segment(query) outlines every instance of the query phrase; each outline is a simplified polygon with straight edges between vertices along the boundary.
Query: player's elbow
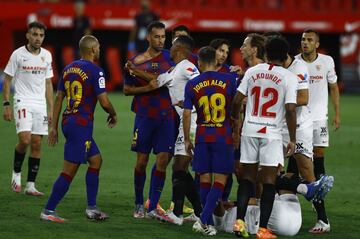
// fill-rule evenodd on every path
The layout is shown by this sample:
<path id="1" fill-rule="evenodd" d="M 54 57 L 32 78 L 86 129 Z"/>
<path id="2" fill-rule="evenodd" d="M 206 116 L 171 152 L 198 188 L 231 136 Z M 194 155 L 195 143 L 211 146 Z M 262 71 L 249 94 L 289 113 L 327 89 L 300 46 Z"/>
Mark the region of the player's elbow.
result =
<path id="1" fill-rule="evenodd" d="M 131 95 L 131 92 L 129 87 L 128 86 L 124 86 L 123 89 L 123 93 L 126 97 L 127 96 Z"/>

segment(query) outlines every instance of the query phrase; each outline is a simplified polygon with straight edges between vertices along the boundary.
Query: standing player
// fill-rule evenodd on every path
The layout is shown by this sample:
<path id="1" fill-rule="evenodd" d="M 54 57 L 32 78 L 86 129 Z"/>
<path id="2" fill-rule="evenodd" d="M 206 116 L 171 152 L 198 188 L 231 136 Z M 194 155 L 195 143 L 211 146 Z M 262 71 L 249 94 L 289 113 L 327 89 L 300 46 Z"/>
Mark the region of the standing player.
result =
<path id="1" fill-rule="evenodd" d="M 7 65 L 4 71 L 5 74 L 3 95 L 4 117 L 6 121 L 12 121 L 12 110 L 10 104 L 10 88 L 11 80 L 14 79 L 15 92 L 14 95 L 14 115 L 16 126 L 16 130 L 18 137 L 18 142 L 15 147 L 14 163 L 11 184 L 12 190 L 17 193 L 21 192 L 21 169 L 28 146 L 30 145 L 30 153 L 28 163 L 28 171 L 27 184 L 24 192 L 28 195 L 40 196 L 44 195 L 35 188 L 35 180 L 39 169 L 41 152 L 41 146 L 42 136 L 48 134 L 48 125 L 51 121 L 53 110 L 53 88 L 51 80 L 53 76 L 52 65 L 52 57 L 50 52 L 41 47 L 44 40 L 46 27 L 42 24 L 38 22 L 33 22 L 28 25 L 28 29 L 26 36 L 28 44 L 19 48 L 13 52 Z"/>
<path id="2" fill-rule="evenodd" d="M 250 67 L 254 66 L 265 61 L 265 43 L 266 39 L 261 35 L 256 33 L 251 33 L 246 36 L 246 37 L 240 49 L 242 57 L 246 64 Z"/>
<path id="3" fill-rule="evenodd" d="M 174 43 L 174 41 L 177 37 L 182 36 L 190 36 L 190 31 L 188 27 L 184 25 L 179 25 L 174 28 L 173 27 L 172 34 L 172 43 Z"/>
<path id="4" fill-rule="evenodd" d="M 261 195 L 260 212 L 260 228 L 257 233 L 257 238 L 276 238 L 267 227 L 273 205 L 275 193 L 275 184 L 277 173 L 278 164 L 283 165 L 283 154 L 281 130 L 281 124 L 285 115 L 290 136 L 290 141 L 287 147 L 287 154 L 291 154 L 295 151 L 296 135 L 296 97 L 297 81 L 296 76 L 291 73 L 287 70 L 281 67 L 286 59 L 288 50 L 286 42 L 279 38 L 271 38 L 266 45 L 266 51 L 268 59 L 270 63 L 259 64 L 247 70 L 237 92 L 232 109 L 232 115 L 235 119 L 239 119 L 240 107 L 243 99 L 248 95 L 245 118 L 242 131 L 241 144 L 241 157 L 240 161 L 243 165 L 243 171 L 240 176 L 237 201 L 238 219 L 234 225 L 234 231 L 238 236 L 249 237 L 244 220 L 251 191 L 255 184 L 258 171 L 258 163 L 261 167 L 263 188 Z M 235 141 L 239 140 L 235 137 Z"/>
<path id="5" fill-rule="evenodd" d="M 135 218 L 142 218 L 145 216 L 144 211 L 143 193 L 146 176 L 146 170 L 151 150 L 156 156 L 156 166 L 153 167 L 151 178 L 149 194 L 150 200 L 150 204 L 148 208 L 148 216 L 152 218 L 161 218 L 159 211 L 156 208 L 164 185 L 166 174 L 166 169 L 169 159 L 172 154 L 174 149 L 175 133 L 175 114 L 170 98 L 167 87 L 162 87 L 155 91 L 148 92 L 152 89 L 146 80 L 128 74 L 125 80 L 125 84 L 123 90 L 125 95 L 134 95 L 132 106 L 132 111 L 136 113 L 134 128 L 134 135 L 131 150 L 137 152 L 137 159 L 134 171 L 135 201 L 135 210 L 133 214 Z M 131 61 L 135 67 L 150 73 L 160 74 L 165 72 L 173 65 L 168 51 L 163 50 L 165 39 L 165 25 L 160 22 L 153 22 L 147 27 L 147 39 L 149 43 L 149 47 L 145 52 L 134 57 Z"/>
<path id="6" fill-rule="evenodd" d="M 327 55 L 317 53 L 317 49 L 320 45 L 318 32 L 311 30 L 307 30 L 303 32 L 301 42 L 302 53 L 295 57 L 305 63 L 308 68 L 309 74 L 309 96 L 310 94 L 308 105 L 310 109 L 313 122 L 314 169 L 315 176 L 318 180 L 325 173 L 324 160 L 324 149 L 329 146 L 329 138 L 327 122 L 328 116 L 328 85 L 329 87 L 333 105 L 335 112 L 335 116 L 332 123 L 336 131 L 340 126 L 340 114 L 339 91 L 337 84 L 337 78 L 333 58 Z M 314 227 L 308 231 L 312 233 L 322 233 L 330 231 L 330 224 L 326 214 L 324 202 L 320 201 L 313 204 L 318 214 L 318 220 Z"/>
<path id="7" fill-rule="evenodd" d="M 65 220 L 56 214 L 55 209 L 68 190 L 72 180 L 76 174 L 80 164 L 88 163 L 89 165 L 86 176 L 86 184 L 88 205 L 85 212 L 88 219 L 104 220 L 108 218 L 108 215 L 100 211 L 96 205 L 96 198 L 98 190 L 99 180 L 99 173 L 102 161 L 100 152 L 92 136 L 93 128 L 94 110 L 98 100 L 104 111 L 108 113 L 107 123 L 109 128 L 115 127 L 117 120 L 116 113 L 108 98 L 105 87 L 105 80 L 103 70 L 94 64 L 94 60 L 99 59 L 100 51 L 100 45 L 97 39 L 91 35 L 86 35 L 79 42 L 80 53 L 82 58 L 65 67 L 59 84 L 54 107 L 54 119 L 52 123 L 49 138 L 49 145 L 54 146 L 58 140 L 58 124 L 63 100 L 66 96 L 67 102 L 67 106 L 63 113 L 62 126 L 62 130 L 66 139 L 64 150 L 64 163 L 62 172 L 56 181 L 53 186 L 52 192 L 44 209 L 41 213 L 40 218 L 44 220 L 56 222 L 64 222 Z"/>
<path id="8" fill-rule="evenodd" d="M 172 181 L 173 183 L 173 199 L 174 203 L 173 210 L 169 210 L 163 219 L 174 224 L 180 225 L 188 218 L 183 219 L 183 215 L 184 199 L 186 195 L 193 206 L 195 210 L 195 216 L 199 217 L 202 210 L 197 188 L 191 175 L 188 171 L 188 167 L 192 157 L 186 152 L 185 148 L 182 119 L 183 113 L 184 92 L 185 86 L 187 82 L 200 74 L 196 66 L 189 61 L 188 58 L 191 54 L 194 44 L 192 38 L 185 36 L 179 36 L 174 41 L 170 50 L 170 54 L 176 65 L 174 68 L 158 76 L 153 74 L 150 74 L 135 68 L 131 62 L 127 62 L 127 66 L 132 73 L 137 76 L 150 81 L 156 81 L 158 87 L 164 86 L 168 87 L 172 102 L 180 119 L 179 130 L 175 146 Z M 194 136 L 196 127 L 196 115 L 194 111 L 192 114 L 191 133 Z"/>
<path id="9" fill-rule="evenodd" d="M 193 164 L 193 170 L 200 175 L 200 195 L 203 206 L 203 210 L 199 220 L 193 224 L 193 230 L 208 235 L 215 235 L 216 231 L 213 227 L 212 215 L 217 203 L 221 198 L 228 175 L 232 173 L 234 168 L 233 157 L 234 152 L 231 137 L 232 131 L 230 124 L 230 107 L 234 96 L 236 92 L 236 80 L 232 75 L 216 72 L 216 52 L 214 48 L 210 47 L 202 47 L 199 52 L 199 66 L 202 74 L 188 82 L 185 89 L 185 97 L 183 117 L 184 136 L 186 149 L 188 154 L 192 154 L 193 146 L 190 139 L 190 132 L 191 112 L 194 105 L 197 115 L 197 124 Z"/>

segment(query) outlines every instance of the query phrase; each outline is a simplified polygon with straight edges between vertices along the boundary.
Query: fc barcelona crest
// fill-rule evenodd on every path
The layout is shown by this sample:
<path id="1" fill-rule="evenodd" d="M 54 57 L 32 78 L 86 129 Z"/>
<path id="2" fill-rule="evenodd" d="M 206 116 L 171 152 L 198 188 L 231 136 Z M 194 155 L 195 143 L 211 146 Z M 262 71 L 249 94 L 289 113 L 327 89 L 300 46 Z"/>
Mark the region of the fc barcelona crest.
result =
<path id="1" fill-rule="evenodd" d="M 159 69 L 159 63 L 155 62 L 156 63 L 151 63 L 151 67 L 154 71 L 155 70 Z"/>
<path id="2" fill-rule="evenodd" d="M 321 65 L 316 65 L 316 68 L 319 72 L 321 69 Z"/>

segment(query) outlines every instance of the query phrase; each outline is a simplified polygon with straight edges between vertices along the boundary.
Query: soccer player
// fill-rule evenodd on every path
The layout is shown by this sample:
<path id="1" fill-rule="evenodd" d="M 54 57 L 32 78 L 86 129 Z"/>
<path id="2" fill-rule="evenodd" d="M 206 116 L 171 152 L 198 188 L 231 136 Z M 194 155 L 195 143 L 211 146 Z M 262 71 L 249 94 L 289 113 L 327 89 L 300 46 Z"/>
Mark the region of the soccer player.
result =
<path id="1" fill-rule="evenodd" d="M 200 196 L 203 208 L 200 218 L 193 226 L 193 230 L 208 235 L 215 235 L 216 231 L 213 227 L 212 215 L 217 203 L 221 198 L 228 175 L 232 173 L 234 169 L 234 149 L 232 143 L 232 129 L 230 125 L 230 107 L 236 91 L 236 80 L 232 75 L 216 72 L 216 52 L 214 48 L 210 47 L 202 47 L 199 52 L 199 66 L 202 73 L 201 75 L 191 80 L 186 84 L 183 118 L 184 136 L 187 153 L 191 155 L 194 148 L 193 170 L 200 175 Z M 197 116 L 197 126 L 195 140 L 195 149 L 192 143 L 190 137 L 191 114 L 193 107 L 195 107 Z"/>
<path id="2" fill-rule="evenodd" d="M 257 65 L 257 64 L 265 62 L 265 43 L 266 39 L 261 35 L 256 33 L 251 33 L 246 36 L 246 37 L 240 49 L 242 57 L 246 64 L 250 67 Z"/>
<path id="3" fill-rule="evenodd" d="M 16 130 L 18 137 L 18 141 L 15 147 L 13 170 L 11 184 L 12 191 L 19 193 L 22 189 L 21 184 L 21 169 L 28 146 L 30 145 L 30 153 L 28 161 L 28 172 L 27 183 L 24 191 L 26 195 L 40 196 L 44 195 L 35 188 L 35 182 L 38 172 L 40 164 L 42 136 L 48 134 L 48 125 L 51 121 L 53 112 L 53 88 L 51 80 L 53 76 L 52 65 L 52 57 L 50 52 L 41 47 L 45 37 L 46 26 L 41 23 L 37 22 L 33 22 L 28 25 L 28 29 L 26 35 L 28 42 L 25 46 L 20 47 L 13 52 L 7 65 L 4 71 L 5 75 L 4 79 L 3 102 L 4 111 L 3 116 L 6 121 L 11 121 L 13 116 L 15 119 Z M 12 112 L 10 101 L 10 87 L 12 78 L 14 81 L 14 112 Z"/>
<path id="4" fill-rule="evenodd" d="M 173 194 L 174 206 L 173 211 L 169 210 L 163 218 L 164 220 L 178 225 L 182 225 L 184 220 L 190 219 L 188 218 L 183 218 L 183 211 L 185 194 L 192 204 L 195 210 L 195 216 L 199 218 L 202 209 L 197 189 L 191 175 L 188 171 L 188 167 L 192 157 L 186 152 L 185 148 L 182 119 L 183 112 L 184 92 L 185 86 L 187 82 L 200 74 L 195 65 L 188 60 L 194 46 L 194 41 L 189 36 L 179 36 L 174 41 L 170 51 L 170 55 L 176 65 L 174 68 L 160 75 L 150 74 L 138 69 L 129 61 L 126 65 L 133 74 L 143 79 L 150 81 L 156 81 L 156 88 L 164 86 L 168 87 L 172 102 L 180 119 L 179 130 L 175 146 L 172 181 L 173 181 Z M 194 137 L 196 126 L 196 114 L 192 113 L 191 133 Z"/>
<path id="5" fill-rule="evenodd" d="M 313 159 L 315 176 L 317 179 L 323 174 L 325 174 L 324 159 L 324 154 L 325 148 L 329 146 L 329 138 L 327 122 L 328 116 L 328 86 L 329 88 L 335 112 L 335 116 L 332 122 L 335 131 L 340 127 L 340 114 L 339 91 L 337 84 L 337 78 L 335 70 L 334 62 L 331 56 L 317 53 L 317 48 L 319 47 L 320 43 L 319 33 L 310 29 L 304 31 L 302 35 L 301 42 L 302 53 L 296 56 L 296 58 L 302 61 L 308 67 L 309 75 L 309 100 L 308 105 L 310 109 L 313 122 L 313 131 L 314 161 Z M 314 202 L 314 206 L 318 214 L 318 220 L 314 227 L 308 231 L 312 233 L 324 233 L 330 231 L 330 224 L 326 214 L 325 205 L 323 201 L 318 202 Z"/>
<path id="6" fill-rule="evenodd" d="M 174 28 L 173 27 L 172 34 L 172 43 L 174 43 L 174 41 L 177 37 L 182 36 L 190 36 L 190 31 L 188 27 L 184 25 L 179 25 Z"/>
<path id="7" fill-rule="evenodd" d="M 65 67 L 58 85 L 57 95 L 55 100 L 54 109 L 54 118 L 50 128 L 49 139 L 49 145 L 54 146 L 58 140 L 58 123 L 63 101 L 66 96 L 67 105 L 63 113 L 62 124 L 62 130 L 66 140 L 64 147 L 64 161 L 63 170 L 53 186 L 52 192 L 45 207 L 40 214 L 40 219 L 55 222 L 64 222 L 65 220 L 56 214 L 55 209 L 58 204 L 65 195 L 80 165 L 85 163 L 89 164 L 86 176 L 87 202 L 86 215 L 89 219 L 104 220 L 108 218 L 108 215 L 102 212 L 97 208 L 96 199 L 98 191 L 99 179 L 99 173 L 102 161 L 100 152 L 92 136 L 94 113 L 97 100 L 108 115 L 107 122 L 109 128 L 115 127 L 117 120 L 116 112 L 108 98 L 105 87 L 105 78 L 103 70 L 94 64 L 94 60 L 99 59 L 100 53 L 100 45 L 97 39 L 91 35 L 87 35 L 82 37 L 79 43 L 80 53 L 82 58 L 73 62 Z"/>
<path id="8" fill-rule="evenodd" d="M 287 57 L 288 47 L 285 41 L 279 38 L 272 38 L 265 44 L 266 52 L 269 63 L 259 64 L 247 70 L 237 92 L 232 109 L 232 117 L 239 120 L 241 102 L 247 95 L 246 113 L 242 131 L 241 144 L 241 156 L 240 161 L 243 165 L 243 171 L 240 176 L 237 200 L 237 205 L 238 211 L 237 220 L 234 226 L 234 232 L 238 235 L 244 237 L 249 237 L 244 220 L 247 207 L 251 191 L 255 184 L 258 170 L 258 163 L 261 167 L 262 171 L 262 179 L 263 189 L 261 195 L 260 212 L 260 227 L 257 233 L 257 238 L 277 238 L 267 228 L 269 217 L 270 217 L 275 195 L 275 186 L 278 164 L 283 165 L 283 154 L 281 130 L 281 123 L 285 115 L 290 136 L 290 140 L 286 152 L 288 155 L 293 153 L 295 149 L 296 137 L 296 97 L 297 81 L 296 76 L 291 73 L 287 70 L 281 67 Z M 238 135 L 234 134 L 234 142 L 238 141 Z"/>
<path id="9" fill-rule="evenodd" d="M 156 157 L 156 166 L 153 167 L 151 178 L 149 194 L 150 202 L 147 216 L 151 218 L 161 218 L 161 213 L 157 209 L 157 205 L 165 182 L 166 170 L 170 156 L 173 154 L 175 137 L 175 125 L 174 121 L 176 114 L 171 102 L 168 90 L 165 86 L 154 91 L 147 81 L 138 77 L 132 76 L 130 72 L 126 77 L 123 91 L 125 95 L 134 95 L 132 106 L 132 111 L 136 112 L 131 150 L 137 152 L 137 159 L 134 171 L 135 203 L 135 210 L 133 216 L 136 218 L 144 218 L 145 214 L 144 207 L 143 193 L 146 176 L 146 169 L 149 159 L 149 155 L 152 150 Z M 163 49 L 165 40 L 165 25 L 160 22 L 152 22 L 147 29 L 147 39 L 149 43 L 148 49 L 143 53 L 136 56 L 130 60 L 136 67 L 150 73 L 160 74 L 165 72 L 173 66 L 169 52 Z"/>

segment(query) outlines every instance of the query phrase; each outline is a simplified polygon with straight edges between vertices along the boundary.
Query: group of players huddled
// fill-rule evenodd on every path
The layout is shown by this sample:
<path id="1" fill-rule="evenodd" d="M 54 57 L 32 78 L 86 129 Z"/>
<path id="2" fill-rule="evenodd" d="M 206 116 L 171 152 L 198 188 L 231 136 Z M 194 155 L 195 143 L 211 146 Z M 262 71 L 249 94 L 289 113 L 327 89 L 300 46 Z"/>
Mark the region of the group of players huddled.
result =
<path id="1" fill-rule="evenodd" d="M 182 226 L 184 222 L 193 222 L 193 230 L 209 236 L 215 236 L 218 230 L 234 233 L 239 237 L 249 237 L 249 233 L 256 234 L 256 238 L 276 238 L 276 235 L 292 236 L 297 234 L 301 226 L 301 209 L 296 193 L 301 194 L 312 203 L 317 213 L 317 221 L 310 233 L 330 232 L 330 225 L 325 211 L 324 198 L 333 185 L 334 178 L 325 174 L 324 161 L 324 148 L 328 146 L 329 138 L 327 120 L 329 85 L 335 112 L 333 123 L 336 130 L 340 125 L 339 96 L 333 58 L 316 52 L 319 45 L 319 34 L 313 30 L 306 30 L 302 33 L 301 44 L 302 54 L 290 57 L 288 44 L 283 36 L 275 32 L 261 34 L 251 33 L 247 35 L 240 49 L 243 59 L 248 66 L 246 70 L 226 64 L 231 43 L 225 39 L 214 39 L 207 45 L 194 54 L 195 43 L 187 27 L 182 25 L 173 29 L 171 50 L 165 50 L 165 25 L 157 20 L 147 27 L 148 49 L 128 60 L 125 66 L 126 76 L 123 90 L 124 94 L 134 96 L 131 108 L 135 114 L 135 118 L 131 148 L 137 154 L 134 173 L 135 207 L 133 217 L 155 219 Z M 12 115 L 9 99 L 11 79 L 15 79 L 14 112 L 19 140 L 15 150 L 12 189 L 17 192 L 21 191 L 21 168 L 27 146 L 31 145 L 29 167 L 38 169 L 39 164 L 32 167 L 30 160 L 39 162 L 40 152 L 34 154 L 32 140 L 36 139 L 41 145 L 41 135 L 47 134 L 47 121 L 32 126 L 39 114 L 49 119 L 49 144 L 56 145 L 58 136 L 58 126 L 63 100 L 67 101 L 62 120 L 62 130 L 65 138 L 63 170 L 54 185 L 48 201 L 40 216 L 44 220 L 64 223 L 64 219 L 56 214 L 55 208 L 67 192 L 80 164 L 89 163 L 86 179 L 88 206 L 85 212 L 89 219 L 106 220 L 109 216 L 96 206 L 101 160 L 100 152 L 92 136 L 94 111 L 97 100 L 108 114 L 108 125 L 113 128 L 117 122 L 116 113 L 107 96 L 105 88 L 106 82 L 103 70 L 93 63 L 100 55 L 99 41 L 92 35 L 85 36 L 78 42 L 82 58 L 65 67 L 58 85 L 55 103 L 51 103 L 52 91 L 45 87 L 45 79 L 52 78 L 51 57 L 41 46 L 46 28 L 41 23 L 32 23 L 27 30 L 28 44 L 13 53 L 5 70 L 4 99 L 4 118 L 11 121 Z M 172 207 L 165 212 L 159 204 L 166 177 L 166 169 L 172 158 Z M 144 187 L 146 179 L 146 171 L 151 151 L 156 155 L 156 161 L 152 168 L 148 200 L 144 202 Z M 35 188 L 33 171 L 29 170 L 28 182 L 25 192 L 31 195 L 43 195 Z M 233 183 L 233 174 L 237 177 L 238 187 L 236 201 L 230 201 L 229 197 Z M 30 75 L 35 79 L 42 78 L 37 90 L 24 80 Z M 185 196 L 191 204 L 192 208 L 184 206 Z M 29 98 L 27 91 L 33 91 L 37 97 Z M 283 168 L 286 156 L 289 160 L 287 170 Z M 46 117 L 46 98 L 50 109 Z M 41 54 L 47 54 L 49 60 L 45 61 Z M 24 114 L 34 117 L 28 121 Z"/>

